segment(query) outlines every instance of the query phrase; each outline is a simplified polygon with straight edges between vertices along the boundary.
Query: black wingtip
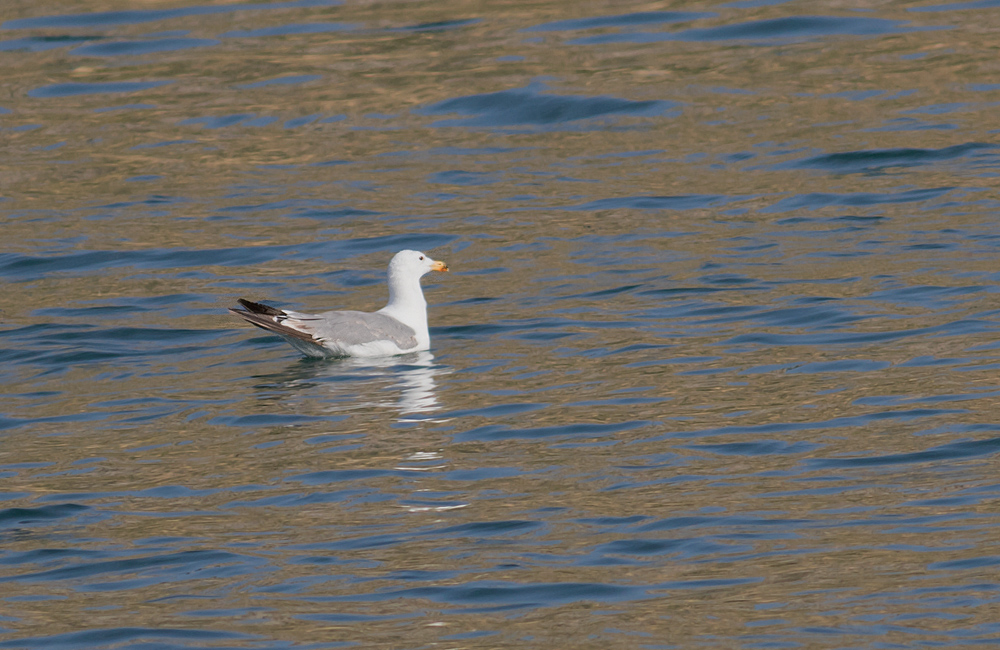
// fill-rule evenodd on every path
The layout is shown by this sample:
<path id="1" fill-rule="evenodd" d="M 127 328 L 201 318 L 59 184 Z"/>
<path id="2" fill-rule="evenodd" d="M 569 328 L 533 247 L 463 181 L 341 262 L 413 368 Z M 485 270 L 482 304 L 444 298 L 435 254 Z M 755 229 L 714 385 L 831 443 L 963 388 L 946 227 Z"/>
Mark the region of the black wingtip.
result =
<path id="1" fill-rule="evenodd" d="M 238 302 L 251 313 L 269 316 L 280 316 L 284 315 L 284 311 L 262 304 L 240 298 Z M 233 309 L 229 309 L 237 314 Z"/>
<path id="2" fill-rule="evenodd" d="M 238 298 L 238 302 L 246 309 L 229 308 L 228 311 L 255 326 L 268 331 L 273 332 L 287 339 L 298 339 L 313 345 L 319 346 L 318 342 L 308 333 L 282 325 L 283 318 L 276 318 L 287 314 L 283 311 L 266 305 Z"/>

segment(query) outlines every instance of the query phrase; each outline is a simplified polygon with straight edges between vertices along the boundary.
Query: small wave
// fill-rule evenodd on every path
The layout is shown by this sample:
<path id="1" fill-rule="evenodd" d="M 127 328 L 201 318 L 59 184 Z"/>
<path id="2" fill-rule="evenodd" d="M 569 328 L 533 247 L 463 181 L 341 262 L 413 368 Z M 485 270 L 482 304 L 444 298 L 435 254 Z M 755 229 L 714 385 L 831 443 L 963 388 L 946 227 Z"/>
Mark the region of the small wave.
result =
<path id="1" fill-rule="evenodd" d="M 713 12 L 656 11 L 591 17 L 556 21 L 544 23 L 522 30 L 528 32 L 569 31 L 616 27 L 626 27 L 690 21 L 718 16 Z"/>
<path id="2" fill-rule="evenodd" d="M 137 24 L 195 16 L 232 13 L 238 11 L 256 11 L 329 6 L 339 4 L 342 0 L 292 0 L 284 2 L 242 3 L 223 5 L 201 5 L 172 9 L 131 10 L 42 16 L 5 21 L 0 27 L 4 29 L 31 29 L 112 27 L 112 26 Z"/>
<path id="3" fill-rule="evenodd" d="M 32 508 L 23 507 L 0 509 L 0 528 L 16 528 L 38 522 L 43 522 L 47 524 L 53 520 L 71 518 L 89 510 L 89 507 L 72 503 L 60 503 Z"/>
<path id="4" fill-rule="evenodd" d="M 163 81 L 129 82 L 73 82 L 52 84 L 28 90 L 28 96 L 38 98 L 55 98 L 94 94 L 113 94 L 132 93 L 157 88 L 174 82 L 165 80 Z"/>
<path id="5" fill-rule="evenodd" d="M 470 116 L 465 118 L 442 120 L 432 123 L 435 127 L 458 126 L 467 127 L 540 126 L 558 125 L 597 118 L 621 116 L 644 117 L 662 116 L 677 107 L 676 103 L 657 100 L 639 101 L 607 96 L 560 95 L 540 92 L 531 86 L 523 89 L 509 90 L 454 98 L 438 102 L 417 110 L 417 114 L 429 116 L 455 114 Z"/>
<path id="6" fill-rule="evenodd" d="M 622 43 L 648 43 L 662 41 L 712 42 L 717 41 L 744 41 L 771 44 L 790 41 L 807 40 L 836 36 L 872 36 L 930 29 L 910 26 L 906 21 L 863 17 L 817 16 L 794 16 L 788 17 L 731 24 L 708 28 L 693 28 L 676 32 L 633 32 L 608 34 L 579 38 L 567 42 L 573 45 L 588 45 Z"/>
<path id="7" fill-rule="evenodd" d="M 219 45 L 220 41 L 213 39 L 179 38 L 163 38 L 132 41 L 115 41 L 83 45 L 70 51 L 70 55 L 81 56 L 112 57 L 117 56 L 138 56 L 160 52 L 164 52 Z"/>
<path id="8" fill-rule="evenodd" d="M 973 142 L 936 149 L 909 148 L 870 150 L 825 154 L 775 165 L 773 169 L 819 169 L 833 173 L 869 173 L 890 168 L 923 166 L 943 161 L 948 161 L 971 157 L 986 151 L 996 150 L 1000 146 L 986 143 Z"/>

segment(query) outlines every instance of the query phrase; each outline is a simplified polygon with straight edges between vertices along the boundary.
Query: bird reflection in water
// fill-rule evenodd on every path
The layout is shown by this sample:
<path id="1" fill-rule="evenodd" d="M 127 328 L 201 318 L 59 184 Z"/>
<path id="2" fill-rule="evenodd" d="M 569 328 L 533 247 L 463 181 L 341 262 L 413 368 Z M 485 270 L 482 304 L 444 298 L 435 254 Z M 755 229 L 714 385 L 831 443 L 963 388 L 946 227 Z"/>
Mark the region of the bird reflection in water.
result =
<path id="1" fill-rule="evenodd" d="M 365 358 L 348 358 L 336 360 L 317 360 L 305 359 L 298 361 L 282 372 L 258 377 L 265 382 L 257 385 L 258 389 L 280 391 L 280 400 L 285 401 L 294 395 L 307 396 L 310 400 L 325 398 L 328 403 L 321 408 L 327 413 L 372 408 L 393 408 L 399 412 L 401 422 L 413 419 L 426 420 L 422 416 L 440 409 L 436 389 L 436 377 L 449 370 L 434 363 L 434 355 L 427 350 L 393 357 Z"/>
<path id="2" fill-rule="evenodd" d="M 397 379 L 396 387 L 400 391 L 397 407 L 402 415 L 425 413 L 429 413 L 440 409 L 437 397 L 435 375 L 442 370 L 433 364 L 434 355 L 428 351 L 423 351 L 406 356 L 411 358 L 398 360 L 405 362 L 394 366 Z"/>

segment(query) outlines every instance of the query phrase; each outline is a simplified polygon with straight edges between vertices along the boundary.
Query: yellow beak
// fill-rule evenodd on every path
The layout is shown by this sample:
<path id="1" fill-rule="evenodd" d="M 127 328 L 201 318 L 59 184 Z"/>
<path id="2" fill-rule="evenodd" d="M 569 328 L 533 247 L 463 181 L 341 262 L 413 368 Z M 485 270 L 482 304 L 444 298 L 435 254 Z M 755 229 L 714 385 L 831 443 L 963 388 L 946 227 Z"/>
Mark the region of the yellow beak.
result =
<path id="1" fill-rule="evenodd" d="M 442 261 L 435 261 L 430 266 L 431 270 L 435 271 L 448 272 L 449 268 L 447 264 Z"/>

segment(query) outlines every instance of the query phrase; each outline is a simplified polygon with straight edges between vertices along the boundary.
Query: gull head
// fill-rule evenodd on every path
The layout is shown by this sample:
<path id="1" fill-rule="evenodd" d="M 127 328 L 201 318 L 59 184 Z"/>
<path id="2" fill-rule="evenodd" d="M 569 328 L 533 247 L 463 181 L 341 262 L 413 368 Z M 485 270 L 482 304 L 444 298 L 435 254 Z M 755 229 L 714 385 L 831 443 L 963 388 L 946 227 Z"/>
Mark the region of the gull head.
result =
<path id="1" fill-rule="evenodd" d="M 423 252 L 410 250 L 404 250 L 397 253 L 390 262 L 388 269 L 389 277 L 412 277 L 419 278 L 431 271 L 448 271 L 449 269 L 446 263 L 434 260 Z"/>

